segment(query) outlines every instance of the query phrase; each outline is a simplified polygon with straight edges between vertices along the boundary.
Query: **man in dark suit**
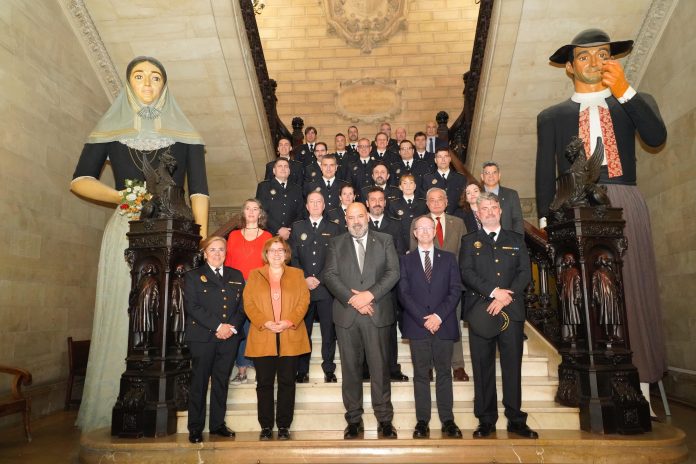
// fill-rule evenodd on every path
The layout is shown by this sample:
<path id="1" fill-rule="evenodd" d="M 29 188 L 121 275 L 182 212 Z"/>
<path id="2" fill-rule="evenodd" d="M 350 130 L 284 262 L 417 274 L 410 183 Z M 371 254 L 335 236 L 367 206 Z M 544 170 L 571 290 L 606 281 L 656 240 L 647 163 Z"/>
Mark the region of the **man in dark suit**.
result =
<path id="1" fill-rule="evenodd" d="M 304 166 L 316 160 L 314 156 L 314 151 L 317 138 L 317 132 L 316 128 L 312 126 L 307 126 L 304 131 L 305 137 L 305 143 L 299 146 L 294 148 L 295 159 L 303 163 Z"/>
<path id="2" fill-rule="evenodd" d="M 428 209 L 424 198 L 419 198 L 416 194 L 417 185 L 414 176 L 410 174 L 405 174 L 401 176 L 399 187 L 402 193 L 402 197 L 396 200 L 390 201 L 387 210 L 387 215 L 400 219 L 402 232 L 402 239 L 404 246 L 408 246 L 410 242 L 410 228 L 414 218 L 427 213 Z"/>
<path id="3" fill-rule="evenodd" d="M 432 188 L 427 192 L 426 199 L 426 204 L 432 218 L 436 225 L 436 233 L 434 243 L 434 247 L 451 252 L 458 260 L 462 238 L 466 232 L 463 220 L 455 216 L 445 213 L 448 203 L 446 192 L 439 188 Z M 462 382 L 469 381 L 469 377 L 465 369 L 465 363 L 461 338 L 456 340 L 453 348 L 452 363 L 453 375 L 454 381 Z M 414 224 L 412 223 L 409 231 L 410 239 L 410 243 L 409 250 L 414 251 L 417 245 L 414 232 Z M 457 313 L 458 319 L 461 314 L 460 306 L 457 306 Z"/>
<path id="4" fill-rule="evenodd" d="M 367 194 L 366 203 L 368 208 L 369 218 L 369 226 L 370 230 L 389 234 L 391 236 L 397 252 L 399 256 L 405 254 L 406 248 L 402 240 L 402 227 L 399 219 L 388 217 L 385 213 L 386 200 L 383 189 L 377 187 L 372 187 Z M 401 371 L 401 367 L 398 363 L 398 345 L 397 326 L 401 328 L 401 315 L 395 288 L 394 287 L 393 292 L 396 321 L 392 324 L 389 335 L 389 364 L 390 380 L 400 382 L 404 382 L 410 379 Z"/>
<path id="5" fill-rule="evenodd" d="M 187 317 L 185 339 L 188 344 L 192 358 L 192 370 L 189 400 L 188 419 L 189 441 L 193 443 L 202 443 L 202 431 L 205 425 L 206 413 L 206 399 L 209 380 L 211 384 L 209 434 L 232 438 L 236 435 L 227 427 L 224 421 L 227 401 L 229 378 L 243 332 L 242 328 L 245 318 L 242 306 L 243 276 L 239 270 L 224 266 L 226 254 L 226 241 L 223 237 L 213 236 L 204 240 L 203 247 L 206 264 L 185 274 L 185 307 Z"/>
<path id="6" fill-rule="evenodd" d="M 375 135 L 374 147 L 371 153 L 371 157 L 376 161 L 382 161 L 388 165 L 399 160 L 398 151 L 398 147 L 394 139 L 393 145 L 390 146 L 390 140 L 388 135 L 384 132 L 380 132 Z"/>
<path id="7" fill-rule="evenodd" d="M 320 192 L 324 197 L 326 208 L 331 209 L 337 207 L 340 202 L 339 197 L 339 193 L 342 186 L 348 184 L 347 182 L 337 178 L 336 175 L 337 164 L 335 156 L 330 154 L 322 156 L 320 168 L 322 173 L 316 180 L 305 184 L 305 196 L 314 191 Z M 316 149 L 321 150 L 326 148 L 323 142 L 318 142 Z"/>
<path id="8" fill-rule="evenodd" d="M 524 234 L 524 223 L 519 196 L 516 190 L 504 187 L 500 185 L 500 169 L 498 164 L 492 161 L 488 161 L 482 164 L 481 178 L 486 192 L 494 193 L 498 197 L 501 207 L 501 224 L 503 229 L 515 231 L 520 234 Z"/>
<path id="9" fill-rule="evenodd" d="M 387 204 L 401 197 L 401 192 L 399 188 L 388 184 L 390 176 L 388 167 L 386 163 L 378 161 L 375 161 L 372 165 L 372 183 L 362 188 L 358 200 L 364 202 L 367 198 L 367 193 L 374 187 L 378 187 L 384 191 Z"/>
<path id="10" fill-rule="evenodd" d="M 410 340 L 411 355 L 414 368 L 414 390 L 417 423 L 412 438 L 428 438 L 431 413 L 431 401 L 429 371 L 434 365 L 436 373 L 436 397 L 439 417 L 444 434 L 450 438 L 462 438 L 462 433 L 454 421 L 453 409 L 453 394 L 451 368 L 454 340 L 461 339 L 459 319 L 456 313 L 462 290 L 460 275 L 455 254 L 434 248 L 435 221 L 428 215 L 414 219 L 414 235 L 418 242 L 417 250 L 401 257 L 398 293 L 403 315 L 403 335 Z"/>
<path id="11" fill-rule="evenodd" d="M 349 168 L 350 176 L 350 181 L 353 185 L 356 196 L 359 195 L 362 188 L 372 184 L 372 167 L 374 162 L 370 154 L 370 141 L 365 138 L 360 138 L 357 144 L 357 150 L 358 156 Z"/>
<path id="12" fill-rule="evenodd" d="M 347 130 L 348 138 L 347 142 L 346 147 L 348 151 L 353 153 L 357 156 L 358 150 L 357 152 L 357 147 L 359 139 L 359 131 L 357 127 L 353 125 L 354 126 L 349 126 Z"/>
<path id="13" fill-rule="evenodd" d="M 324 381 L 328 383 L 337 381 L 334 371 L 336 367 L 334 360 L 336 344 L 336 338 L 332 315 L 332 308 L 333 298 L 325 286 L 323 280 L 323 272 L 328 244 L 331 238 L 345 232 L 340 226 L 323 218 L 325 202 L 320 192 L 310 192 L 307 197 L 306 208 L 308 212 L 308 218 L 297 222 L 293 224 L 290 242 L 292 253 L 291 266 L 303 269 L 308 287 L 310 291 L 310 305 L 304 319 L 311 345 L 311 338 L 315 314 L 318 315 L 322 339 L 321 347 L 322 359 L 322 368 L 324 372 Z M 309 383 L 309 368 L 311 353 L 299 356 L 296 379 L 297 383 Z"/>
<path id="14" fill-rule="evenodd" d="M 391 291 L 399 280 L 399 269 L 398 256 L 390 235 L 368 230 L 368 211 L 362 203 L 355 202 L 348 207 L 346 217 L 348 233 L 331 239 L 324 271 L 324 282 L 334 296 L 333 313 L 341 356 L 343 402 L 346 408 L 345 417 L 348 423 L 343 435 L 347 439 L 358 438 L 364 429 L 362 418 L 363 408 L 362 364 L 363 353 L 367 358 L 371 379 L 371 395 L 373 409 L 378 422 L 378 435 L 382 438 L 396 438 L 397 434 L 392 422 L 393 418 L 388 363 L 388 340 L 390 327 L 395 319 Z"/>
<path id="15" fill-rule="evenodd" d="M 339 193 L 340 203 L 338 207 L 328 210 L 325 215 L 328 220 L 339 225 L 341 232 L 345 232 L 346 228 L 345 216 L 347 207 L 355 201 L 354 187 L 350 184 L 346 184 L 341 186 Z"/>
<path id="16" fill-rule="evenodd" d="M 289 182 L 290 167 L 287 158 L 276 158 L 273 169 L 273 177 L 258 184 L 255 198 L 260 201 L 267 215 L 267 229 L 274 235 L 279 235 L 286 240 L 290 237 L 290 228 L 292 224 L 303 217 L 303 198 L 301 187 Z"/>
<path id="17" fill-rule="evenodd" d="M 313 160 L 309 161 L 304 164 L 304 181 L 305 186 L 310 183 L 314 182 L 322 176 L 321 167 L 321 161 L 328 152 L 327 145 L 323 142 L 314 143 Z"/>
<path id="18" fill-rule="evenodd" d="M 473 438 L 483 438 L 493 434 L 498 417 L 496 386 L 496 344 L 500 353 L 503 389 L 503 404 L 508 422 L 507 431 L 526 438 L 538 438 L 538 434 L 526 425 L 527 414 L 521 410 L 521 371 L 523 348 L 523 331 L 525 318 L 524 291 L 531 278 L 529 256 L 522 235 L 501 228 L 501 209 L 498 197 L 491 193 L 482 192 L 477 200 L 478 216 L 483 228 L 463 237 L 459 261 L 463 281 L 466 288 L 464 306 L 464 319 L 473 320 L 473 310 L 485 310 L 494 317 L 504 310 L 509 318 L 509 327 L 490 339 L 478 335 L 469 324 L 469 339 L 474 381 L 474 413 L 480 424 L 473 434 Z M 487 303 L 487 309 L 477 304 L 483 298 Z"/>
<path id="19" fill-rule="evenodd" d="M 425 133 L 421 131 L 414 133 L 414 146 L 415 144 L 414 158 L 421 160 L 426 162 L 428 167 L 431 172 L 436 169 L 434 158 L 434 152 L 427 151 L 427 137 Z"/>
<path id="20" fill-rule="evenodd" d="M 290 173 L 288 178 L 290 182 L 301 187 L 303 186 L 304 168 L 302 163 L 296 160 L 291 157 L 291 150 L 292 148 L 290 139 L 281 138 L 278 143 L 277 151 L 278 153 L 278 159 L 280 158 L 287 159 L 290 167 Z M 275 164 L 275 160 L 269 162 L 266 164 L 264 180 L 269 180 L 273 178 L 273 169 Z"/>
<path id="21" fill-rule="evenodd" d="M 335 136 L 335 150 L 332 154 L 336 157 L 337 163 L 337 172 L 336 176 L 340 179 L 350 182 L 350 166 L 356 162 L 358 158 L 357 152 L 354 152 L 347 149 L 345 135 L 341 133 L 337 133 Z"/>
<path id="22" fill-rule="evenodd" d="M 426 145 L 427 150 L 435 154 L 438 150 L 448 148 L 447 142 L 443 140 L 438 137 L 438 124 L 434 121 L 428 121 L 426 124 L 426 134 L 427 138 Z"/>
<path id="23" fill-rule="evenodd" d="M 431 171 L 427 161 L 423 161 L 419 159 L 414 158 L 414 146 L 412 142 L 408 140 L 403 140 L 399 146 L 399 154 L 401 159 L 397 162 L 390 165 L 390 181 L 391 185 L 398 187 L 400 183 L 401 176 L 407 174 L 413 175 L 416 180 L 416 185 L 421 186 L 423 176 Z M 424 192 L 419 193 L 424 194 Z"/>
<path id="24" fill-rule="evenodd" d="M 422 181 L 421 190 L 427 193 L 431 188 L 436 187 L 445 190 L 447 194 L 448 205 L 446 210 L 448 214 L 453 214 L 457 207 L 462 192 L 465 188 L 467 184 L 467 177 L 451 169 L 451 156 L 447 148 L 440 148 L 435 155 L 435 162 L 437 169 L 430 173 L 424 175 Z"/>

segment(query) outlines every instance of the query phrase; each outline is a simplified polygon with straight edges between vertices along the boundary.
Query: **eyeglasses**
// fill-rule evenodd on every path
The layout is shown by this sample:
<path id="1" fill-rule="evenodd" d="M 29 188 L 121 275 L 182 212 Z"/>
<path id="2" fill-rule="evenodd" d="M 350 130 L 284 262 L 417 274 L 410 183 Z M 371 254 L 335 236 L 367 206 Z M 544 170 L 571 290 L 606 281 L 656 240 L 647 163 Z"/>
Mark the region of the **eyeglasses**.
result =
<path id="1" fill-rule="evenodd" d="M 285 249 L 283 248 L 279 248 L 281 249 L 269 249 L 268 252 L 270 254 L 283 254 L 285 253 Z"/>
<path id="2" fill-rule="evenodd" d="M 208 253 L 225 253 L 226 249 L 224 248 L 209 248 L 205 250 Z"/>
<path id="3" fill-rule="evenodd" d="M 435 230 L 436 229 L 432 226 L 419 226 L 421 227 L 416 227 L 414 230 L 421 232 L 423 232 Z"/>

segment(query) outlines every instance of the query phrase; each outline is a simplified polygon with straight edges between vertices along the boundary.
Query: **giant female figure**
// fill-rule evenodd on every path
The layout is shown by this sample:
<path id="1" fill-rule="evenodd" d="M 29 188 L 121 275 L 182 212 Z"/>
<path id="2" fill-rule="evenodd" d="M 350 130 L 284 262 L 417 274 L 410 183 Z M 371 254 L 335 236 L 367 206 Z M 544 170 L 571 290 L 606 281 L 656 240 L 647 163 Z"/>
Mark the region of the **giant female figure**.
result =
<path id="1" fill-rule="evenodd" d="M 168 91 L 166 71 L 159 61 L 150 57 L 137 57 L 130 62 L 126 71 L 127 83 L 88 137 L 71 182 L 71 191 L 90 200 L 119 205 L 126 179 L 144 180 L 143 165 L 145 159 L 156 168 L 161 154 L 168 153 L 177 160 L 177 168 L 172 177 L 177 184 L 182 186 L 186 177 L 195 221 L 201 226 L 201 236 L 207 236 L 208 196 L 203 142 Z M 115 211 L 105 227 L 100 255 L 91 345 L 83 398 L 77 421 L 83 432 L 110 425 L 112 409 L 118 394 L 120 377 L 125 368 L 128 332 L 128 297 L 131 279 L 123 253 L 127 246 L 128 218 Z M 98 180 L 107 160 L 110 160 L 116 187 L 111 187 Z"/>

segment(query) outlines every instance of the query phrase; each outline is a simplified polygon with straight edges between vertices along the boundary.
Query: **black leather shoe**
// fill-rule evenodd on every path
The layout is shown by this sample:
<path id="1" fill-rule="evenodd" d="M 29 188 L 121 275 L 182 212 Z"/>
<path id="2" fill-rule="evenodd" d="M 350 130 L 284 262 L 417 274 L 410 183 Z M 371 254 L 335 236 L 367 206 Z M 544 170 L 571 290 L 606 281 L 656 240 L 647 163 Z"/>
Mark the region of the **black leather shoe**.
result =
<path id="1" fill-rule="evenodd" d="M 539 437 L 538 433 L 531 429 L 524 423 L 509 423 L 507 427 L 508 432 L 519 436 L 524 438 L 535 439 Z"/>
<path id="2" fill-rule="evenodd" d="M 235 432 L 230 429 L 225 425 L 223 423 L 223 425 L 209 432 L 210 435 L 216 435 L 229 438 L 235 438 Z"/>
<path id="3" fill-rule="evenodd" d="M 290 433 L 288 428 L 286 427 L 279 427 L 278 430 L 277 436 L 278 440 L 289 440 L 290 438 Z"/>
<path id="4" fill-rule="evenodd" d="M 328 373 L 325 373 L 324 379 L 325 383 L 335 383 L 337 382 L 337 378 L 335 374 L 332 372 Z"/>
<path id="5" fill-rule="evenodd" d="M 296 376 L 296 383 L 309 383 L 309 377 L 308 373 L 298 373 Z"/>
<path id="6" fill-rule="evenodd" d="M 494 433 L 496 429 L 494 425 L 485 423 L 480 423 L 476 430 L 473 433 L 473 438 L 485 438 L 489 436 Z"/>
<path id="7" fill-rule="evenodd" d="M 259 439 L 262 441 L 267 441 L 272 439 L 272 428 L 268 427 L 263 427 L 260 432 Z"/>
<path id="8" fill-rule="evenodd" d="M 424 439 L 430 437 L 430 430 L 427 421 L 418 421 L 415 427 L 413 434 L 413 439 Z"/>
<path id="9" fill-rule="evenodd" d="M 390 374 L 390 379 L 391 381 L 400 382 L 405 382 L 409 381 L 409 377 L 405 375 L 400 371 L 399 372 Z"/>
<path id="10" fill-rule="evenodd" d="M 349 423 L 344 431 L 344 439 L 354 439 L 359 438 L 360 434 L 364 432 L 364 425 L 362 420 L 357 423 Z"/>
<path id="11" fill-rule="evenodd" d="M 189 435 L 189 439 L 190 443 L 202 443 L 203 440 L 202 433 L 198 431 L 194 432 L 190 432 Z"/>
<path id="12" fill-rule="evenodd" d="M 454 421 L 450 420 L 444 422 L 441 429 L 444 435 L 448 438 L 462 438 L 462 434 L 461 431 Z"/>
<path id="13" fill-rule="evenodd" d="M 397 434 L 395 429 L 390 421 L 385 422 L 380 422 L 378 428 L 378 438 L 389 439 L 397 439 Z"/>

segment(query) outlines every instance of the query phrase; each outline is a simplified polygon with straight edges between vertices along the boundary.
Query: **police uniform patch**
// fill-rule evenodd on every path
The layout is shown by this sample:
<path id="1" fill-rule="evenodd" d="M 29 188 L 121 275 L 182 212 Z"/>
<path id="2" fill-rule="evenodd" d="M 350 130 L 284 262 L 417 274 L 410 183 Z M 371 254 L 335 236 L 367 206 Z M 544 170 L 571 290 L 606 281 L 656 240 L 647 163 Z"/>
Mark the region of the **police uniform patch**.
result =
<path id="1" fill-rule="evenodd" d="M 306 151 L 304 150 L 303 149 L 301 153 L 302 155 L 306 154 Z"/>
<path id="2" fill-rule="evenodd" d="M 479 241 L 475 241 L 473 244 L 475 248 L 480 249 L 478 248 L 482 248 L 482 243 Z"/>
<path id="3" fill-rule="evenodd" d="M 208 281 L 207 277 L 205 275 L 201 275 L 200 280 L 205 283 L 206 282 Z"/>
<path id="4" fill-rule="evenodd" d="M 306 240 L 308 236 L 307 235 L 306 233 L 302 233 L 300 237 L 300 239 L 304 241 L 305 240 Z"/>
<path id="5" fill-rule="evenodd" d="M 321 190 L 322 189 L 318 186 L 317 188 L 316 186 L 315 192 L 320 192 Z"/>
<path id="6" fill-rule="evenodd" d="M 437 184 L 437 180 L 435 179 L 433 179 L 431 183 L 434 185 Z"/>
<path id="7" fill-rule="evenodd" d="M 400 174 L 401 172 L 400 168 L 399 170 L 398 168 L 396 171 L 396 174 Z"/>
<path id="8" fill-rule="evenodd" d="M 401 216 L 402 214 L 403 216 L 404 212 L 403 210 L 399 210 L 398 209 L 397 214 Z"/>
<path id="9" fill-rule="evenodd" d="M 270 192 L 271 195 L 275 195 L 276 194 L 276 190 L 275 189 L 271 189 Z"/>
<path id="10" fill-rule="evenodd" d="M 339 219 L 334 219 L 333 222 L 337 224 L 341 223 L 340 222 Z"/>

